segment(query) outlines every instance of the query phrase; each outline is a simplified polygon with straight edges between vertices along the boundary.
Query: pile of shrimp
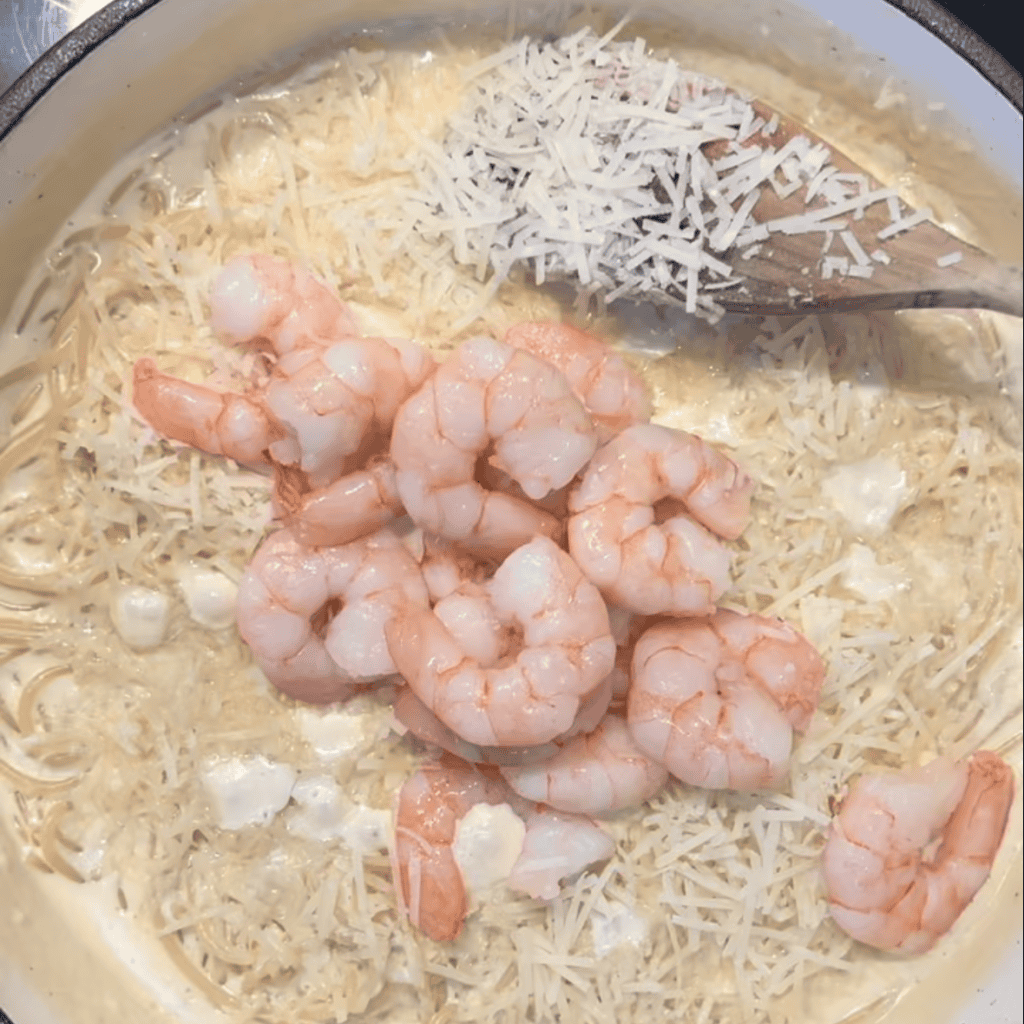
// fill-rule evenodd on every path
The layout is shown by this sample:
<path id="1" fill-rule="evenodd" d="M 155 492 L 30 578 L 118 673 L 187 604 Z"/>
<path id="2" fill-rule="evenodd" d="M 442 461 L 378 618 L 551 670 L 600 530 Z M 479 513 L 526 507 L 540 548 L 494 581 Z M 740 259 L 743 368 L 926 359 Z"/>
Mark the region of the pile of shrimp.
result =
<path id="1" fill-rule="evenodd" d="M 134 365 L 134 405 L 151 425 L 168 438 L 273 474 L 276 528 L 246 570 L 238 595 L 237 628 L 267 678 L 286 696 L 325 705 L 374 688 L 393 695 L 395 717 L 422 745 L 425 760 L 396 796 L 393 869 L 403 910 L 428 937 L 445 942 L 458 937 L 471 904 L 456 850 L 460 827 L 476 808 L 504 808 L 513 843 L 506 884 L 539 899 L 555 898 L 562 879 L 612 855 L 615 844 L 595 820 L 645 803 L 673 778 L 693 787 L 754 791 L 785 787 L 795 738 L 809 729 L 827 669 L 809 641 L 782 620 L 717 607 L 730 585 L 730 550 L 748 523 L 753 482 L 734 462 L 696 435 L 650 423 L 652 407 L 643 383 L 608 344 L 565 323 L 516 324 L 503 338 L 472 337 L 439 363 L 413 340 L 364 336 L 339 296 L 300 268 L 255 254 L 225 265 L 211 292 L 212 324 L 223 341 L 255 351 L 262 371 L 243 394 L 166 376 L 149 357 Z M 946 932 L 986 880 L 1004 831 L 1013 792 L 1013 773 L 995 754 L 980 752 L 959 764 L 943 759 L 900 776 L 861 777 L 838 809 L 823 856 L 823 878 L 834 921 L 855 939 L 885 950 L 922 953 Z"/>

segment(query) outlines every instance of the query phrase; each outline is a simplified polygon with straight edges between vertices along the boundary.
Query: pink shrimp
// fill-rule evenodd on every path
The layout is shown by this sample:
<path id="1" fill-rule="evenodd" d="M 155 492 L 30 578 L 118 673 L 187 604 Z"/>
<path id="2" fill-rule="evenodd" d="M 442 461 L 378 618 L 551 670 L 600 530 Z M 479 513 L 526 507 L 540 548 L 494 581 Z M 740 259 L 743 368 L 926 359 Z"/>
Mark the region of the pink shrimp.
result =
<path id="1" fill-rule="evenodd" d="M 582 701 L 575 721 L 566 734 L 546 743 L 529 746 L 484 746 L 468 743 L 430 711 L 408 686 L 401 687 L 394 703 L 394 717 L 416 737 L 424 743 L 438 747 L 469 763 L 479 765 L 512 766 L 532 765 L 554 757 L 572 737 L 593 731 L 598 726 L 610 703 L 611 690 L 610 676 Z"/>
<path id="2" fill-rule="evenodd" d="M 470 657 L 483 666 L 494 666 L 501 658 L 509 644 L 509 629 L 494 605 L 490 595 L 488 579 L 494 572 L 494 566 L 457 550 L 445 542 L 425 537 L 421 559 L 421 569 L 437 616 L 457 645 Z M 533 763 L 557 754 L 560 748 L 552 742 L 527 746 L 488 746 L 470 743 L 439 719 L 408 687 L 403 687 L 395 704 L 395 717 L 423 742 L 438 746 L 468 762 L 476 764 L 513 765 Z M 564 740 L 579 731 L 591 731 L 604 715 L 611 698 L 610 678 L 603 681 L 581 700 L 579 710 L 569 731 L 558 740 Z"/>
<path id="3" fill-rule="evenodd" d="M 270 448 L 286 436 L 285 428 L 278 422 L 259 393 L 241 394 L 220 391 L 205 385 L 192 383 L 160 372 L 154 360 L 145 356 L 136 362 L 133 373 L 133 402 L 143 417 L 162 435 L 214 455 L 223 455 L 247 466 L 256 467 L 268 464 Z"/>
<path id="4" fill-rule="evenodd" d="M 394 467 L 387 457 L 373 455 L 362 468 L 345 473 L 337 480 L 321 488 L 310 489 L 308 476 L 290 467 L 278 467 L 275 483 L 274 500 L 276 514 L 294 533 L 299 542 L 308 547 L 322 547 L 348 543 L 384 527 L 403 514 L 404 510 L 397 492 Z"/>
<path id="5" fill-rule="evenodd" d="M 825 672 L 824 662 L 806 639 L 780 620 L 722 610 L 708 619 L 664 622 L 649 629 L 636 643 L 628 702 L 628 726 L 638 746 L 683 781 L 695 786 L 748 790 L 779 787 L 788 775 L 793 730 L 805 731 L 818 701 Z"/>
<path id="6" fill-rule="evenodd" d="M 480 804 L 508 804 L 526 826 L 509 815 L 519 834 L 510 838 L 520 847 L 507 879 L 510 888 L 547 900 L 558 895 L 561 880 L 614 853 L 614 840 L 589 819 L 525 803 L 510 792 L 500 778 L 445 756 L 440 762 L 423 765 L 402 787 L 397 799 L 394 868 L 403 903 L 411 921 L 434 941 L 453 941 L 461 932 L 470 906 L 465 877 L 455 851 L 460 825 L 472 809 Z"/>
<path id="7" fill-rule="evenodd" d="M 647 629 L 656 623 L 657 619 L 653 617 L 640 616 L 611 604 L 608 608 L 610 626 L 616 645 L 616 661 L 608 680 L 611 687 L 610 709 L 615 712 L 625 714 L 625 706 L 631 678 L 633 654 L 636 642 Z"/>
<path id="8" fill-rule="evenodd" d="M 360 686 L 395 673 L 395 666 L 387 650 L 384 628 L 398 606 L 428 606 L 427 593 L 417 564 L 400 540 L 387 530 L 345 546 L 311 549 L 299 544 L 289 530 L 279 530 L 264 542 L 245 571 L 238 593 L 237 620 L 239 631 L 270 681 L 287 695 L 311 703 L 328 703 L 348 697 Z"/>
<path id="9" fill-rule="evenodd" d="M 266 389 L 266 405 L 289 434 L 270 449 L 277 463 L 298 468 L 306 475 L 312 491 L 333 484 L 350 469 L 353 458 L 362 463 L 362 452 L 386 450 L 397 408 L 432 372 L 435 364 L 427 352 L 415 343 L 352 337 L 324 349 L 305 348 L 286 354 L 278 361 Z"/>
<path id="10" fill-rule="evenodd" d="M 752 483 L 732 461 L 696 436 L 657 425 L 643 424 L 627 428 L 597 452 L 570 495 L 569 548 L 575 560 L 610 602 L 643 614 L 708 615 L 729 583 L 729 553 L 708 530 L 729 539 L 739 536 L 747 522 Z M 656 510 L 668 500 L 673 512 L 681 503 L 688 515 L 676 514 L 659 524 Z"/>
<path id="11" fill-rule="evenodd" d="M 653 411 L 650 397 L 643 381 L 630 370 L 620 354 L 599 338 L 568 324 L 549 321 L 532 321 L 515 325 L 506 333 L 505 342 L 544 359 L 561 370 L 597 425 L 603 439 L 630 425 L 649 422 Z"/>
<path id="12" fill-rule="evenodd" d="M 578 735 L 569 741 L 553 756 L 538 763 L 503 767 L 500 772 L 514 791 L 525 798 L 546 804 L 559 811 L 601 816 L 641 804 L 655 795 L 666 783 L 669 771 L 642 751 L 633 740 L 623 717 L 607 713 L 593 731 Z"/>
<path id="13" fill-rule="evenodd" d="M 285 471 L 276 495 L 277 509 L 305 543 L 327 545 L 343 543 L 381 527 L 401 512 L 392 468 L 366 467 L 368 457 L 386 452 L 395 414 L 400 404 L 434 371 L 434 361 L 422 347 L 406 340 L 358 337 L 356 321 L 336 296 L 306 272 L 270 257 L 252 256 L 235 259 L 219 275 L 211 296 L 214 325 L 228 341 L 247 344 L 266 341 L 276 354 L 265 382 L 245 395 L 223 393 L 159 373 L 151 359 L 140 360 L 135 369 L 135 404 L 159 431 L 214 454 L 228 454 L 250 465 L 270 464 Z M 331 521 L 340 507 L 344 510 L 335 526 Z"/>
<path id="14" fill-rule="evenodd" d="M 435 610 L 412 606 L 387 626 L 389 648 L 399 671 L 423 703 L 463 739 L 481 746 L 530 746 L 545 743 L 571 728 L 588 697 L 609 675 L 616 650 L 609 631 L 607 611 L 598 591 L 584 578 L 571 558 L 549 539 L 540 536 L 508 557 L 495 573 L 487 588 L 493 615 L 504 629 L 503 644 L 490 644 L 491 626 L 484 622 L 480 657 L 469 656 L 465 634 L 461 643 Z M 521 637 L 522 649 L 515 653 L 510 645 Z"/>
<path id="15" fill-rule="evenodd" d="M 500 746 L 482 746 L 470 743 L 459 736 L 427 708 L 407 684 L 399 689 L 393 709 L 396 720 L 423 743 L 440 749 L 455 756 L 468 764 L 501 766 L 531 764 L 554 756 L 560 748 L 554 742 L 524 747 Z"/>
<path id="16" fill-rule="evenodd" d="M 984 750 L 959 763 L 943 756 L 922 767 L 887 775 L 863 775 L 854 782 L 834 819 L 821 863 L 832 919 L 854 939 L 884 950 L 915 954 L 927 951 L 951 928 L 987 879 L 1004 834 L 1015 789 L 1012 769 L 996 754 Z"/>
<path id="17" fill-rule="evenodd" d="M 525 501 L 483 487 L 475 477 L 478 460 L 487 459 L 517 482 L 529 499 L 536 500 L 566 485 L 594 453 L 597 437 L 591 420 L 562 375 L 547 363 L 493 339 L 480 337 L 465 342 L 397 412 L 391 446 L 399 494 L 410 517 L 427 531 L 501 557 L 537 535 L 554 536 L 562 529 L 556 518 Z"/>
<path id="18" fill-rule="evenodd" d="M 359 336 L 357 324 L 351 312 L 333 292 L 311 274 L 289 262 L 259 253 L 234 258 L 222 268 L 211 291 L 211 321 L 215 330 L 228 343 L 243 344 L 265 339 L 280 356 L 302 348 L 327 348 L 341 339 Z"/>
<path id="19" fill-rule="evenodd" d="M 539 804 L 525 813 L 526 830 L 521 853 L 508 878 L 508 887 L 538 899 L 553 899 L 559 896 L 561 879 L 577 874 L 589 866 L 608 859 L 615 852 L 615 841 L 598 824 L 584 816 L 556 811 Z"/>
<path id="20" fill-rule="evenodd" d="M 452 848 L 456 838 L 458 823 L 476 803 L 500 804 L 506 801 L 506 791 L 500 781 L 494 781 L 469 766 L 447 760 L 441 763 L 423 765 L 401 788 L 397 803 L 395 839 L 395 854 L 398 882 L 411 921 L 435 941 L 452 941 L 460 934 L 469 906 L 464 880 Z"/>

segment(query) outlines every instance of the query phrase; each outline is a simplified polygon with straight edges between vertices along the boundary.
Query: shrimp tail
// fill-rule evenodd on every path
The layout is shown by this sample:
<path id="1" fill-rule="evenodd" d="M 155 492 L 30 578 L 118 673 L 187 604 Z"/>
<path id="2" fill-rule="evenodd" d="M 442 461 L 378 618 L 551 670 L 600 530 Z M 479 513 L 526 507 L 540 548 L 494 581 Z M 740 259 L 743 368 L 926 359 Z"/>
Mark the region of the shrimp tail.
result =
<path id="1" fill-rule="evenodd" d="M 430 938 L 438 942 L 453 942 L 461 933 L 468 910 L 468 898 L 463 878 L 450 847 L 433 847 L 409 829 L 396 830 L 395 840 L 400 884 L 405 899 L 409 920 Z"/>
<path id="2" fill-rule="evenodd" d="M 136 362 L 133 372 L 133 401 L 140 414 L 162 435 L 214 455 L 224 455 L 248 466 L 260 466 L 269 463 L 267 451 L 272 443 L 285 435 L 283 429 L 260 403 L 244 395 L 220 392 L 204 385 L 193 383 L 162 373 L 152 358 L 141 358 Z"/>
<path id="3" fill-rule="evenodd" d="M 287 526 L 292 529 L 300 543 L 308 547 L 319 547 L 345 544 L 381 529 L 403 513 L 403 508 L 395 483 L 394 465 L 388 460 L 382 460 L 364 469 L 349 474 L 332 484 L 303 494 L 299 494 L 294 482 L 294 472 L 282 476 L 276 489 L 275 500 Z"/>

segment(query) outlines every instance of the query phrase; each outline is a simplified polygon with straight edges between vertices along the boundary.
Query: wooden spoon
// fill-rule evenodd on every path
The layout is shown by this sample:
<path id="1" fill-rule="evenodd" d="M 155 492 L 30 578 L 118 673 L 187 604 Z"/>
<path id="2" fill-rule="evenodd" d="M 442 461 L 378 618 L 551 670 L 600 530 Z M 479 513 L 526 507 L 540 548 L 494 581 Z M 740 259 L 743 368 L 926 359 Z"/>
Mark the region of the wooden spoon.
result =
<path id="1" fill-rule="evenodd" d="M 944 307 L 951 308 L 985 308 L 1022 317 L 1022 267 L 1004 264 L 983 251 L 959 240 L 929 220 L 880 243 L 876 234 L 892 222 L 888 203 L 881 200 L 865 208 L 863 218 L 856 220 L 851 209 L 840 216 L 867 254 L 882 248 L 890 259 L 889 264 L 873 261 L 870 279 L 836 273 L 828 280 L 822 278 L 824 232 L 786 234 L 775 229 L 762 244 L 758 254 L 744 259 L 739 246 L 717 256 L 730 264 L 742 283 L 710 294 L 725 311 L 746 314 L 780 314 L 817 311 L 837 312 L 861 310 Z M 745 140 L 743 146 L 760 145 L 768 151 L 779 150 L 795 136 L 803 136 L 812 145 L 820 144 L 830 151 L 829 164 L 839 172 L 864 175 L 873 191 L 883 187 L 849 159 L 807 129 L 755 99 L 750 104 L 767 125 L 774 120 L 778 126 L 770 136 L 758 131 Z M 806 204 L 807 184 L 783 199 L 769 183 L 752 209 L 753 220 L 762 223 L 823 208 L 825 202 L 816 196 Z M 709 160 L 716 160 L 730 152 L 727 140 L 704 143 L 702 150 Z M 850 256 L 836 232 L 829 254 Z M 943 267 L 935 262 L 940 256 L 960 252 L 959 262 Z M 641 300 L 646 296 L 637 291 L 632 296 Z"/>
<path id="2" fill-rule="evenodd" d="M 888 201 L 873 202 L 858 221 L 853 200 L 842 203 L 829 219 L 852 231 L 870 267 L 870 277 L 836 271 L 826 279 L 822 272 L 826 255 L 857 262 L 838 229 L 832 232 L 827 255 L 822 248 L 829 240 L 824 230 L 788 234 L 770 224 L 776 219 L 820 212 L 832 206 L 817 194 L 807 203 L 808 182 L 783 198 L 769 182 L 762 182 L 760 195 L 750 217 L 770 230 L 755 256 L 744 257 L 753 250 L 748 241 L 713 255 L 732 269 L 731 285 L 721 288 L 723 279 L 703 280 L 699 291 L 728 312 L 757 314 L 941 307 L 989 309 L 1022 316 L 1021 266 L 1006 265 L 927 220 L 880 241 L 877 235 L 894 221 Z M 769 136 L 763 128 L 742 141 L 742 147 L 759 145 L 768 157 L 799 135 L 805 137 L 809 148 L 820 145 L 828 155 L 823 165 L 843 174 L 861 175 L 872 192 L 884 188 L 870 175 L 801 124 L 780 115 L 759 99 L 749 101 L 765 126 L 778 125 Z M 685 286 L 674 282 L 648 293 L 646 283 L 628 265 L 616 282 L 615 294 L 639 300 L 685 302 Z M 737 151 L 728 138 L 702 143 L 701 152 L 712 163 Z M 939 266 L 937 258 L 958 254 L 957 262 Z M 881 248 L 890 262 L 869 258 Z M 900 220 L 914 213 L 899 206 Z M 615 281 L 616 269 L 608 266 L 608 275 Z"/>

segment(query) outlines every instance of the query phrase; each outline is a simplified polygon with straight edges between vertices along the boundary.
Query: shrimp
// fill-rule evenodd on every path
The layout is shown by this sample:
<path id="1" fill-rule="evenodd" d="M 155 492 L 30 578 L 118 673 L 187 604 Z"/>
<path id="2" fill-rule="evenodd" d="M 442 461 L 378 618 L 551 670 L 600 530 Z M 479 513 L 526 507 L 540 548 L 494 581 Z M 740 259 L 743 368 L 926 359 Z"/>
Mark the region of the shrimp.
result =
<path id="1" fill-rule="evenodd" d="M 500 804 L 506 801 L 506 790 L 500 782 L 488 778 L 475 769 L 449 759 L 441 763 L 423 765 L 401 788 L 397 802 L 395 836 L 395 871 L 403 901 L 412 922 L 435 941 L 453 941 L 460 933 L 469 908 L 465 883 L 453 850 L 459 822 L 474 805 L 480 803 Z"/>
<path id="2" fill-rule="evenodd" d="M 631 736 L 624 719 L 619 715 L 607 714 L 592 732 L 575 736 L 551 758 L 536 764 L 502 768 L 501 773 L 514 791 L 524 798 L 544 803 L 559 811 L 601 816 L 641 804 L 655 795 L 667 782 L 668 770 L 641 751 Z"/>
<path id="3" fill-rule="evenodd" d="M 708 615 L 729 583 L 730 555 L 708 529 L 729 540 L 737 537 L 747 524 L 752 481 L 730 460 L 694 435 L 662 426 L 643 424 L 627 428 L 598 451 L 569 497 L 568 547 L 575 560 L 610 602 L 641 614 Z M 689 515 L 676 514 L 658 525 L 657 506 L 668 498 L 671 512 L 681 504 Z"/>
<path id="4" fill-rule="evenodd" d="M 529 746 L 483 746 L 470 743 L 459 736 L 428 709 L 408 686 L 401 687 L 394 703 L 394 717 L 422 742 L 436 746 L 471 764 L 506 766 L 532 765 L 553 757 L 562 749 L 560 744 L 579 734 L 593 731 L 605 714 L 611 701 L 610 677 L 581 701 L 580 709 L 572 727 L 555 741 Z"/>
<path id="5" fill-rule="evenodd" d="M 709 619 L 666 622 L 651 627 L 636 643 L 627 706 L 629 728 L 638 746 L 681 780 L 694 786 L 748 790 L 779 787 L 788 775 L 793 730 L 805 731 L 817 704 L 825 672 L 824 662 L 806 639 L 781 620 L 720 610 Z"/>
<path id="6" fill-rule="evenodd" d="M 425 538 L 420 568 L 434 605 L 434 613 L 460 648 L 483 667 L 492 667 L 502 658 L 509 641 L 508 628 L 495 608 L 488 589 L 487 576 L 494 571 L 491 566 L 433 538 Z M 424 705 L 409 687 L 404 687 L 395 703 L 395 717 L 424 742 L 436 745 L 472 764 L 516 765 L 532 763 L 554 756 L 560 748 L 553 742 L 522 747 L 472 745 L 446 725 Z M 602 718 L 611 700 L 610 676 L 582 699 L 575 721 L 563 740 L 579 731 L 591 731 Z"/>
<path id="7" fill-rule="evenodd" d="M 959 763 L 941 756 L 925 766 L 894 774 L 860 776 L 853 784 L 833 821 L 821 863 L 831 915 L 841 929 L 858 941 L 885 950 L 913 954 L 926 952 L 949 930 L 987 879 L 1004 833 L 1014 794 L 1013 770 L 995 753 L 982 751 Z"/>
<path id="8" fill-rule="evenodd" d="M 360 335 L 356 321 L 350 310 L 332 291 L 306 271 L 288 262 L 258 253 L 234 258 L 221 269 L 211 291 L 211 323 L 218 335 L 229 344 L 243 344 L 265 339 L 279 356 L 305 348 L 327 348 L 339 340 Z"/>
<path id="9" fill-rule="evenodd" d="M 400 687 L 393 709 L 396 720 L 425 744 L 435 746 L 470 764 L 501 766 L 531 764 L 558 754 L 559 748 L 554 742 L 526 747 L 494 746 L 483 746 L 472 744 L 463 739 L 441 721 L 420 700 L 408 685 Z"/>
<path id="10" fill-rule="evenodd" d="M 274 501 L 276 513 L 293 532 L 299 542 L 309 548 L 344 544 L 385 527 L 404 512 L 397 490 L 393 463 L 385 457 L 378 456 L 370 459 L 366 467 L 346 473 L 334 482 L 310 491 L 306 475 L 289 467 L 279 467 L 275 482 Z"/>
<path id="11" fill-rule="evenodd" d="M 469 908 L 466 879 L 456 855 L 460 827 L 472 809 L 481 804 L 508 805 L 506 824 L 487 838 L 503 858 L 510 847 L 515 859 L 506 880 L 509 887 L 537 898 L 551 899 L 558 895 L 560 880 L 612 855 L 615 841 L 595 823 L 583 817 L 555 812 L 545 807 L 528 805 L 511 793 L 501 779 L 445 756 L 440 762 L 423 765 L 402 787 L 397 801 L 394 864 L 399 891 L 411 921 L 435 941 L 452 941 L 461 933 Z"/>
<path id="12" fill-rule="evenodd" d="M 328 703 L 349 697 L 358 686 L 393 675 L 396 669 L 387 647 L 384 630 L 399 605 L 428 607 L 428 597 L 418 565 L 397 536 L 386 530 L 348 545 L 315 549 L 303 547 L 286 528 L 271 535 L 260 547 L 244 574 L 238 593 L 237 620 L 239 631 L 270 681 L 288 696 L 311 703 Z"/>
<path id="13" fill-rule="evenodd" d="M 434 602 L 434 613 L 466 655 L 485 667 L 496 665 L 509 647 L 508 612 L 503 613 L 496 607 L 485 577 L 488 573 L 487 565 L 464 555 L 439 551 L 436 542 L 430 542 L 431 553 L 422 565 L 425 580 Z M 565 740 L 581 732 L 588 732 L 595 728 L 606 712 L 612 697 L 611 676 L 604 679 L 582 698 L 573 725 L 558 739 Z M 505 758 L 492 758 L 495 763 L 516 763 Z M 454 582 L 451 575 L 453 571 L 459 573 L 458 582 Z"/>
<path id="14" fill-rule="evenodd" d="M 154 360 L 145 356 L 135 363 L 133 373 L 133 401 L 140 414 L 161 434 L 213 455 L 223 455 L 249 467 L 266 466 L 270 461 L 269 450 L 286 436 L 286 430 L 276 419 L 258 392 L 246 395 L 220 391 L 205 385 L 192 383 L 160 372 Z"/>
<path id="15" fill-rule="evenodd" d="M 505 342 L 546 360 L 561 371 L 594 420 L 603 441 L 629 425 L 649 422 L 653 411 L 651 400 L 644 382 L 630 370 L 619 353 L 597 337 L 568 324 L 548 321 L 515 324 L 505 335 Z"/>
<path id="16" fill-rule="evenodd" d="M 525 814 L 526 830 L 521 854 L 516 862 L 508 879 L 509 888 L 539 899 L 553 899 L 559 895 L 561 879 L 577 874 L 592 864 L 608 859 L 615 852 L 615 841 L 601 827 L 586 817 L 558 812 L 539 805 Z"/>
<path id="17" fill-rule="evenodd" d="M 336 482 L 365 451 L 386 450 L 394 417 L 400 404 L 421 385 L 434 368 L 434 361 L 424 349 L 412 342 L 387 341 L 379 338 L 351 338 L 322 349 L 300 349 L 280 357 L 265 391 L 266 406 L 288 430 L 288 436 L 270 448 L 277 463 L 296 467 L 306 475 L 312 492 Z"/>
<path id="18" fill-rule="evenodd" d="M 513 478 L 532 502 L 567 484 L 593 455 L 597 442 L 593 423 L 561 373 L 542 360 L 490 338 L 480 337 L 465 342 L 398 411 L 390 444 L 399 494 L 410 517 L 425 530 L 483 552 L 504 556 L 536 535 L 555 536 L 562 528 L 554 516 L 514 496 L 487 489 L 475 479 L 478 460 L 489 459 L 496 468 Z"/>
<path id="19" fill-rule="evenodd" d="M 614 662 L 615 646 L 609 631 L 607 611 L 597 589 L 584 578 L 571 558 L 549 539 L 540 537 L 514 551 L 498 568 L 487 588 L 494 614 L 504 629 L 504 642 L 493 665 L 470 656 L 435 611 L 412 605 L 389 623 L 386 632 L 389 649 L 399 672 L 429 710 L 464 740 L 482 746 L 531 746 L 547 742 L 570 729 L 587 697 L 606 679 Z M 523 647 L 513 655 L 511 645 L 521 637 Z"/>
<path id="20" fill-rule="evenodd" d="M 421 346 L 406 340 L 359 337 L 355 320 L 334 294 L 302 270 L 268 257 L 250 256 L 229 262 L 218 277 L 211 296 L 213 326 L 230 342 L 246 343 L 267 339 L 277 357 L 264 384 L 245 395 L 226 394 L 159 373 L 151 359 L 140 360 L 135 366 L 135 402 L 141 413 L 161 432 L 213 454 L 228 454 L 247 464 L 293 468 L 304 474 L 301 487 L 292 476 L 275 496 L 288 521 L 304 532 L 308 504 L 324 502 L 334 508 L 356 488 L 363 510 L 334 532 L 326 529 L 318 508 L 312 512 L 307 541 L 335 545 L 379 528 L 393 517 L 399 505 L 392 470 L 383 485 L 389 493 L 381 494 L 379 473 L 342 483 L 339 494 L 304 496 L 333 484 L 349 472 L 362 470 L 368 457 L 387 448 L 394 416 L 400 404 L 434 371 L 434 361 Z"/>
<path id="21" fill-rule="evenodd" d="M 637 639 L 658 619 L 638 615 L 611 604 L 608 608 L 611 631 L 616 644 L 616 657 L 615 664 L 608 680 L 612 690 L 610 706 L 614 711 L 624 713 L 631 677 L 633 653 Z"/>

